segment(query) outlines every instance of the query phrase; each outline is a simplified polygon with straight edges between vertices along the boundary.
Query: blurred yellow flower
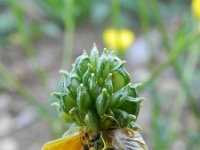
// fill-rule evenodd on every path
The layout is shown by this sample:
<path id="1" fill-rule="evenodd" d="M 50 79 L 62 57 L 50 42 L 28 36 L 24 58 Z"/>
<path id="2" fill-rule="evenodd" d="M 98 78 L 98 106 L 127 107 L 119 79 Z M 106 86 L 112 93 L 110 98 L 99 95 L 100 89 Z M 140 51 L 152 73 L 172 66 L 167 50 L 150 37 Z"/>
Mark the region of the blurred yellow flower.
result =
<path id="1" fill-rule="evenodd" d="M 192 0 L 192 9 L 195 16 L 199 21 L 200 19 L 200 0 Z"/>
<path id="2" fill-rule="evenodd" d="M 80 139 L 80 138 L 79 134 L 71 134 L 73 135 L 69 135 L 65 137 L 46 143 L 43 147 L 42 150 L 67 150 L 65 149 L 70 150 L 81 150 L 83 147 L 83 145 Z"/>
<path id="3" fill-rule="evenodd" d="M 125 52 L 130 46 L 133 42 L 134 38 L 134 34 L 131 30 L 122 28 L 123 29 L 119 29 L 109 28 L 105 30 L 103 34 L 103 40 L 106 45 L 109 49 L 118 50 L 116 51 L 121 51 Z"/>

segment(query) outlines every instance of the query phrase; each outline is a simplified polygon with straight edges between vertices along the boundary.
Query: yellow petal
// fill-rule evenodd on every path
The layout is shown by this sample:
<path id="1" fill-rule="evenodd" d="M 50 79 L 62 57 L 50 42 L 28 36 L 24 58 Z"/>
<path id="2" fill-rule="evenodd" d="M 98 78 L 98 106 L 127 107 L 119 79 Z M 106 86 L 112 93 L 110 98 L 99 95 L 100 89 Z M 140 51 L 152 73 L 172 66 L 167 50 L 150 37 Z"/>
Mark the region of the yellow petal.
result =
<path id="1" fill-rule="evenodd" d="M 80 139 L 79 135 L 75 134 L 77 135 L 73 134 L 75 135 L 71 135 L 55 140 L 47 143 L 43 146 L 42 150 L 67 150 L 65 149 L 70 150 L 81 150 L 83 146 L 80 140 Z"/>
<path id="2" fill-rule="evenodd" d="M 192 3 L 192 9 L 194 14 L 196 18 L 200 20 L 200 0 L 193 0 Z"/>
<path id="3" fill-rule="evenodd" d="M 130 30 L 126 29 L 122 29 L 120 32 L 120 49 L 124 50 L 131 46 L 132 43 L 134 39 L 133 31 L 132 33 Z"/>
<path id="4" fill-rule="evenodd" d="M 119 29 L 109 28 L 105 30 L 103 34 L 103 40 L 107 47 L 111 49 L 119 51 L 123 51 L 127 50 L 127 49 L 132 43 L 134 39 L 134 34 L 131 30 L 125 29 Z"/>
<path id="5" fill-rule="evenodd" d="M 117 40 L 116 36 L 117 38 L 117 34 L 116 30 L 112 29 L 114 28 L 108 28 L 110 29 L 106 29 L 103 34 L 103 38 L 104 42 L 108 47 L 108 48 L 113 49 L 117 49 Z"/>

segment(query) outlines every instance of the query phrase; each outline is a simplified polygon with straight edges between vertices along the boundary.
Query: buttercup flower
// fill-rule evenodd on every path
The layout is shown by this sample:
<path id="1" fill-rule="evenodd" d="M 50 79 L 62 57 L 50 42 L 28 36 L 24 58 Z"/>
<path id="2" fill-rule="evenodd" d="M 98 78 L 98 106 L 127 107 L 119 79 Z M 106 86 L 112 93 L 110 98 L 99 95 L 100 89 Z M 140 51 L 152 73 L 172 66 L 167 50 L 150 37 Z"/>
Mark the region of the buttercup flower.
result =
<path id="1" fill-rule="evenodd" d="M 122 28 L 123 29 L 119 29 L 109 28 L 105 30 L 103 34 L 103 39 L 104 43 L 108 46 L 109 49 L 118 50 L 116 51 L 121 51 L 125 52 L 130 46 L 133 43 L 134 39 L 134 34 L 131 30 Z"/>
<path id="2" fill-rule="evenodd" d="M 145 99 L 139 96 L 139 89 L 142 85 L 141 83 L 132 85 L 130 76 L 125 67 L 125 61 L 123 61 L 110 51 L 105 49 L 100 57 L 95 44 L 92 50 L 90 56 L 84 51 L 82 55 L 78 57 L 73 65 L 73 69 L 69 72 L 62 70 L 60 71 L 61 75 L 59 90 L 51 94 L 57 98 L 56 105 L 58 108 L 60 116 L 67 122 L 72 124 L 62 138 L 45 144 L 42 150 L 96 150 L 117 149 L 124 150 L 128 149 L 133 150 L 146 150 L 147 148 L 145 143 L 138 132 L 140 128 L 136 123 L 140 108 L 141 102 Z"/>
<path id="3" fill-rule="evenodd" d="M 199 21 L 200 19 L 200 0 L 192 0 L 192 9 L 195 16 Z"/>

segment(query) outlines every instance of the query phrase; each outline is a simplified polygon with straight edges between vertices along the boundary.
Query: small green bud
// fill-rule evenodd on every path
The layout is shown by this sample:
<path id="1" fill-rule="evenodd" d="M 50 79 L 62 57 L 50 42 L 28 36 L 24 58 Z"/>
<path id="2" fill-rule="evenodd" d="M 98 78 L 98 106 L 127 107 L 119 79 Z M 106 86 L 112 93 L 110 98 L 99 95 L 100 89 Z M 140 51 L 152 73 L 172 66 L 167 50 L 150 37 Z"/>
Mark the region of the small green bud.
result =
<path id="1" fill-rule="evenodd" d="M 86 71 L 88 67 L 87 64 L 91 62 L 90 61 L 89 57 L 86 52 L 87 51 L 83 51 L 83 54 L 76 59 L 75 64 L 75 70 L 79 77 L 82 77 L 83 75 Z"/>
<path id="2" fill-rule="evenodd" d="M 140 103 L 145 99 L 142 97 L 134 98 L 130 96 L 128 96 L 126 100 L 119 108 L 120 109 L 124 110 L 128 113 L 135 115 L 137 117 L 138 114 L 140 109 Z"/>
<path id="3" fill-rule="evenodd" d="M 64 112 L 61 112 L 60 117 L 61 115 L 61 119 L 62 118 L 67 122 L 72 122 L 73 121 L 72 116 Z"/>
<path id="4" fill-rule="evenodd" d="M 106 79 L 104 84 L 105 86 L 105 87 L 110 95 L 113 93 L 113 89 L 112 80 L 112 73 L 109 73 Z"/>
<path id="5" fill-rule="evenodd" d="M 128 127 L 135 131 L 141 130 L 141 127 L 139 125 L 132 121 L 132 122 L 129 123 Z"/>
<path id="6" fill-rule="evenodd" d="M 95 99 L 96 99 L 100 92 L 99 91 L 98 83 L 97 78 L 96 78 L 94 73 L 92 73 L 90 78 L 89 81 L 89 88 L 91 96 Z"/>
<path id="7" fill-rule="evenodd" d="M 130 93 L 131 87 L 131 83 L 128 84 L 120 90 L 119 90 L 113 94 L 110 102 L 109 105 L 110 108 L 117 108 L 123 104 L 126 100 Z"/>
<path id="8" fill-rule="evenodd" d="M 77 105 L 80 111 L 82 112 L 86 112 L 91 105 L 92 103 L 92 101 L 88 92 L 87 91 L 86 87 L 82 84 L 81 83 L 77 90 Z"/>
<path id="9" fill-rule="evenodd" d="M 61 93 L 59 92 L 54 92 L 50 94 L 52 95 L 50 96 L 53 96 L 57 98 L 58 99 L 60 99 Z"/>
<path id="10" fill-rule="evenodd" d="M 69 110 L 76 105 L 76 101 L 72 98 L 69 92 L 68 92 L 64 94 L 60 97 L 60 102 L 62 107 L 66 113 L 69 113 Z"/>
<path id="11" fill-rule="evenodd" d="M 119 68 L 116 70 L 112 72 L 113 76 L 113 90 L 114 92 L 120 89 L 130 82 L 130 77 L 128 73 L 124 68 L 125 67 L 120 67 L 122 68 Z"/>
<path id="12" fill-rule="evenodd" d="M 92 131 L 97 131 L 99 127 L 99 120 L 98 115 L 94 110 L 90 110 L 86 113 L 85 117 L 84 122 L 85 120 L 86 125 L 88 125 L 90 129 L 94 130 Z"/>
<path id="13" fill-rule="evenodd" d="M 83 113 L 81 113 L 77 107 L 73 107 L 69 112 L 70 116 L 71 115 L 78 125 L 82 126 L 84 123 L 84 119 L 83 121 L 84 116 Z"/>
<path id="14" fill-rule="evenodd" d="M 109 103 L 109 98 L 110 98 L 108 94 L 107 89 L 103 88 L 103 89 L 100 95 L 97 97 L 96 101 L 96 105 L 97 113 L 100 115 L 98 116 L 102 116 L 106 111 Z"/>
<path id="15" fill-rule="evenodd" d="M 113 112 L 115 113 L 115 117 L 116 119 L 119 123 L 121 127 L 125 127 L 129 125 L 127 124 L 131 123 L 129 122 L 134 120 L 137 118 L 135 116 L 131 115 L 125 111 L 118 109 L 114 109 Z"/>
<path id="16" fill-rule="evenodd" d="M 110 55 L 108 55 L 108 52 L 105 48 L 103 52 L 103 53 L 99 59 L 99 61 L 97 65 L 97 77 L 105 79 L 112 69 L 113 65 L 113 62 L 114 64 L 112 57 L 111 59 Z"/>
<path id="17" fill-rule="evenodd" d="M 96 71 L 98 61 L 99 57 L 97 48 L 95 44 L 94 44 L 92 49 L 90 59 L 92 66 L 93 71 Z"/>
<path id="18" fill-rule="evenodd" d="M 71 92 L 74 97 L 78 96 L 77 95 L 77 86 L 81 85 L 80 84 L 80 79 L 77 75 L 70 73 L 68 73 L 68 72 L 64 70 L 60 70 L 61 75 L 62 73 L 63 82 L 64 82 L 63 84 L 64 88 L 68 88 L 70 92 Z"/>
<path id="19" fill-rule="evenodd" d="M 86 86 L 90 85 L 89 84 L 89 79 L 91 75 L 92 71 L 92 67 L 91 64 L 88 64 L 88 68 L 84 75 L 83 76 L 83 84 Z"/>
<path id="20" fill-rule="evenodd" d="M 131 89 L 132 93 L 131 91 L 130 96 L 136 97 L 135 98 L 139 96 L 139 90 L 141 89 L 142 85 L 142 83 L 137 83 L 139 84 L 135 84 L 131 86 Z"/>

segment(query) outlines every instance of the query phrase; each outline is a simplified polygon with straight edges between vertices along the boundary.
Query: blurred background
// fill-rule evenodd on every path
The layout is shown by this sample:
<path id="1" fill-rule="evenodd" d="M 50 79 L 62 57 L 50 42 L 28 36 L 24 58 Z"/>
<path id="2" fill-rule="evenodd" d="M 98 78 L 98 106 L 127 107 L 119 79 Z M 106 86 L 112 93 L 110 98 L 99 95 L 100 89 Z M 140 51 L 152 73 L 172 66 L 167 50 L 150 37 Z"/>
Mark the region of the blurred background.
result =
<path id="1" fill-rule="evenodd" d="M 142 128 L 141 133 L 148 145 L 150 150 L 198 150 L 200 146 L 200 61 L 200 30 L 199 26 L 200 16 L 200 3 L 188 0 L 70 0 L 0 0 L 0 150 L 39 150 L 45 142 L 61 136 L 68 126 L 57 114 L 55 108 L 51 106 L 52 100 L 50 94 L 56 86 L 60 78 L 59 73 L 59 69 L 70 69 L 72 63 L 77 56 L 81 54 L 84 48 L 89 54 L 94 41 L 101 52 L 105 46 L 116 50 L 117 54 L 127 61 L 126 69 L 130 72 L 133 83 L 141 82 L 144 84 L 141 94 L 145 99 L 137 122 Z"/>

